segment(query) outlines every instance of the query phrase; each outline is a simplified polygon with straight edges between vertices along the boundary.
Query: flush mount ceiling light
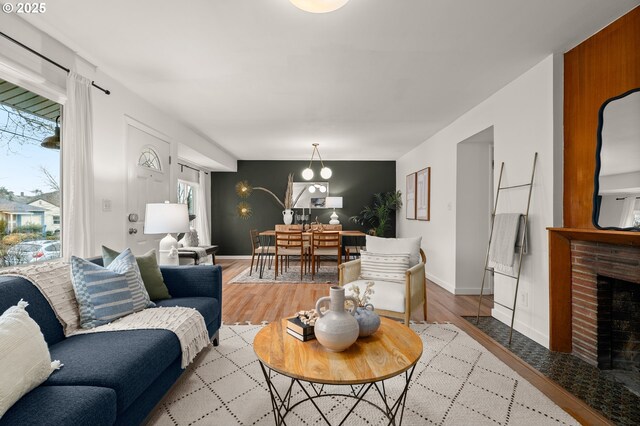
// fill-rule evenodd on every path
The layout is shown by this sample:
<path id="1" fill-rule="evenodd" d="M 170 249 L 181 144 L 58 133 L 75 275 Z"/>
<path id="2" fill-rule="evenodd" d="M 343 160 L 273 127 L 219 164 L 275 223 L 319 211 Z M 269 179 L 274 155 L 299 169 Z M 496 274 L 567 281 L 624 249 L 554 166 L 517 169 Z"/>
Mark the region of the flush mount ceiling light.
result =
<path id="1" fill-rule="evenodd" d="M 290 0 L 291 3 L 300 9 L 308 12 L 315 13 L 325 13 L 334 11 L 344 6 L 349 0 Z"/>
<path id="2" fill-rule="evenodd" d="M 328 179 L 332 176 L 332 172 L 330 168 L 326 167 L 323 162 L 318 149 L 319 143 L 312 143 L 313 147 L 312 156 L 310 161 L 309 166 L 302 171 L 302 177 L 306 180 L 310 180 L 314 178 L 314 173 L 311 167 L 314 157 L 317 152 L 322 167 L 320 171 L 320 174 L 323 179 Z"/>

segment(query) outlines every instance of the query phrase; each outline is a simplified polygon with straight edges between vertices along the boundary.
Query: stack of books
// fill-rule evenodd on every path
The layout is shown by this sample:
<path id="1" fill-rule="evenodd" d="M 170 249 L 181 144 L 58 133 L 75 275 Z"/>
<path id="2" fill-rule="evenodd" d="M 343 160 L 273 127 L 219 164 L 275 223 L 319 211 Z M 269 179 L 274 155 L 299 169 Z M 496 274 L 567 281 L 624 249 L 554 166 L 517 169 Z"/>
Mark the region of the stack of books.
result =
<path id="1" fill-rule="evenodd" d="M 315 339 L 314 329 L 314 325 L 304 324 L 297 316 L 288 319 L 287 324 L 287 333 L 292 336 L 304 342 Z"/>

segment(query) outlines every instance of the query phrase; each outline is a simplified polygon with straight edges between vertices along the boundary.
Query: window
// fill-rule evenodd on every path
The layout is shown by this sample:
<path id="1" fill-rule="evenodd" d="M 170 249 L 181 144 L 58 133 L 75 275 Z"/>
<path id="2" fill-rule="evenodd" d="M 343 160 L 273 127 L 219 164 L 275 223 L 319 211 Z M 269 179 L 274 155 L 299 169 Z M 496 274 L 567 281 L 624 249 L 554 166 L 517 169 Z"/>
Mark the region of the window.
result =
<path id="1" fill-rule="evenodd" d="M 195 216 L 196 208 L 196 200 L 197 184 L 185 181 L 179 180 L 178 183 L 178 191 L 177 198 L 179 203 L 187 204 L 190 217 L 190 221 L 192 226 L 194 225 L 193 217 Z"/>
<path id="2" fill-rule="evenodd" d="M 161 171 L 161 163 L 159 158 L 157 154 L 153 149 L 149 147 L 145 147 L 141 153 L 138 161 L 138 165 L 154 170 Z"/>
<path id="3" fill-rule="evenodd" d="M 0 177 L 0 268 L 20 264 L 54 259 L 60 257 L 60 245 L 59 241 L 61 228 L 60 191 L 60 163 L 59 136 L 57 139 L 56 120 L 61 114 L 61 105 L 4 80 L 0 80 L 0 168 L 1 172 Z"/>

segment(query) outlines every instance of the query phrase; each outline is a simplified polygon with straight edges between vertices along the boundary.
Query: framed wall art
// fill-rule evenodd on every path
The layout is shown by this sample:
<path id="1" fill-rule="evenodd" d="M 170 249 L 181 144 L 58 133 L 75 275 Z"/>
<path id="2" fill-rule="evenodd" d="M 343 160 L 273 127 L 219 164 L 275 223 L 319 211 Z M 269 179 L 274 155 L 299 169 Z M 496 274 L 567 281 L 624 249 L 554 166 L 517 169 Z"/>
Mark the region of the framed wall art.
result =
<path id="1" fill-rule="evenodd" d="M 430 167 L 421 170 L 416 173 L 416 218 L 419 220 L 430 221 L 430 180 L 431 176 Z"/>
<path id="2" fill-rule="evenodd" d="M 406 176 L 406 188 L 405 197 L 406 219 L 415 220 L 416 218 L 416 174 L 415 172 Z"/>

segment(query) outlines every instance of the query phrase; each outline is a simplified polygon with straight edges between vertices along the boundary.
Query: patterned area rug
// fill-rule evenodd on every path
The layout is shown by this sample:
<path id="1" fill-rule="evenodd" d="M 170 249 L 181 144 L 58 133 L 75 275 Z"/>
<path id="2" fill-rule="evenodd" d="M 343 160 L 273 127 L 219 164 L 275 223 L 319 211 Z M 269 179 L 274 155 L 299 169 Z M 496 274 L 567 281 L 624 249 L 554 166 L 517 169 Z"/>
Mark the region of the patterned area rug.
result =
<path id="1" fill-rule="evenodd" d="M 228 282 L 231 284 L 256 283 L 272 284 L 277 283 L 327 283 L 338 284 L 338 274 L 337 267 L 334 263 L 327 266 L 321 266 L 319 272 L 320 273 L 316 273 L 313 280 L 310 272 L 303 274 L 302 281 L 300 277 L 300 270 L 299 265 L 295 266 L 290 266 L 286 272 L 278 274 L 278 278 L 274 279 L 275 272 L 273 268 L 269 269 L 265 266 L 263 274 L 263 278 L 259 278 L 259 272 L 254 269 L 251 275 L 249 275 L 249 267 Z"/>
<path id="2" fill-rule="evenodd" d="M 575 420 L 529 383 L 460 329 L 450 324 L 413 324 L 412 329 L 421 336 L 424 343 L 424 353 L 417 366 L 408 393 L 403 425 L 541 425 L 578 424 Z M 220 346 L 204 350 L 150 416 L 149 425 L 272 425 L 274 420 L 270 398 L 261 369 L 252 348 L 253 339 L 262 326 L 246 325 L 222 326 Z M 376 425 L 387 424 L 380 414 L 367 404 L 360 404 L 348 419 L 347 425 Z M 322 423 L 322 419 L 309 402 L 298 406 L 286 419 L 288 425 L 313 425 Z M 341 419 L 350 407 L 351 400 L 338 397 L 324 400 L 322 408 L 332 422 Z M 404 379 L 391 379 L 385 382 L 388 393 L 400 392 Z M 280 376 L 275 382 L 279 389 L 284 389 L 288 382 Z M 304 394 L 299 389 L 293 398 L 301 398 Z"/>

